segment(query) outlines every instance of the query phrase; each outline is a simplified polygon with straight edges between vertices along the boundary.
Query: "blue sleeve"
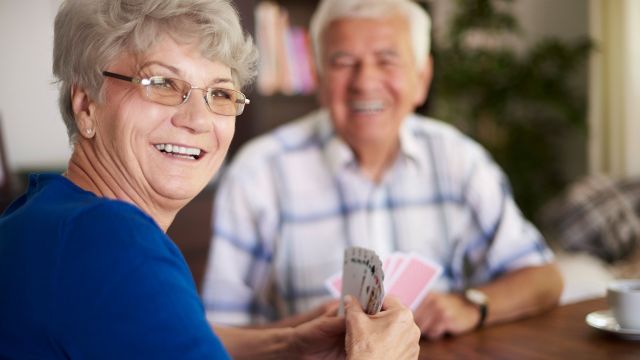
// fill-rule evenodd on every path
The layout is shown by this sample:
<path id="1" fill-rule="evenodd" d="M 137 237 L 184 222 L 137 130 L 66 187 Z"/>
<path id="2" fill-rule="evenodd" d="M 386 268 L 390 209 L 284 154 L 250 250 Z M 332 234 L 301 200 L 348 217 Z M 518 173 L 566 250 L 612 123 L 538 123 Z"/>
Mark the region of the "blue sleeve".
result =
<path id="1" fill-rule="evenodd" d="M 66 243 L 58 258 L 55 283 L 58 290 L 51 313 L 55 347 L 65 356 L 73 358 L 102 359 L 142 358 L 151 359 L 228 359 L 227 354 L 207 322 L 189 270 L 177 248 L 151 219 L 139 211 L 126 204 L 112 202 L 94 207 L 72 218 L 61 230 Z"/>

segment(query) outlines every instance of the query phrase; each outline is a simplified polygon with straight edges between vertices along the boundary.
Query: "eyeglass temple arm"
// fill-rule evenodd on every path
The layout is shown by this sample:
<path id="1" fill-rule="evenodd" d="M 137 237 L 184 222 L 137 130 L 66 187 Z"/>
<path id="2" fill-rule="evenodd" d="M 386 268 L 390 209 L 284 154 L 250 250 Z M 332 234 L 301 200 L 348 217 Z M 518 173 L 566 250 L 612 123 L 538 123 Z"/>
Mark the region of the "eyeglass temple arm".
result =
<path id="1" fill-rule="evenodd" d="M 102 73 L 105 77 L 106 76 L 122 80 L 127 81 L 134 83 L 140 83 L 141 81 L 140 79 L 123 75 L 107 71 L 103 71 Z"/>

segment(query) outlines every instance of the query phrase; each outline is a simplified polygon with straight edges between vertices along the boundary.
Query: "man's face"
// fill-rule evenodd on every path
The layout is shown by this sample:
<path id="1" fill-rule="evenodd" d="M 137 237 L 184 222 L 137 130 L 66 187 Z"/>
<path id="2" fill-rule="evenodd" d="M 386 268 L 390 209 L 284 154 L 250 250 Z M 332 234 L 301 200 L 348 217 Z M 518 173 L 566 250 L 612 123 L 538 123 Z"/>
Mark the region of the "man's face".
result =
<path id="1" fill-rule="evenodd" d="M 412 51 L 409 25 L 403 17 L 390 17 L 382 19 L 340 19 L 331 23 L 322 37 L 324 48 L 322 56 L 323 73 L 320 78 L 320 100 L 323 106 L 328 107 L 337 132 L 354 150 L 358 154 L 373 146 L 395 146 L 398 140 L 399 129 L 403 119 L 419 105 L 425 98 L 428 77 L 425 71 L 419 71 Z"/>

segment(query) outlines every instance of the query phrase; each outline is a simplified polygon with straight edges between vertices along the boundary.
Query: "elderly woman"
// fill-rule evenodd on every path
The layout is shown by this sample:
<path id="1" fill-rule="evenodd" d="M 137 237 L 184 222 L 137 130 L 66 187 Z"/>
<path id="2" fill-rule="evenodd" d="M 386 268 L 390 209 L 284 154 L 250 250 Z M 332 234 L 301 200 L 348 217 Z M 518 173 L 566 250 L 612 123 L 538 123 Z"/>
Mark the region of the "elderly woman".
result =
<path id="1" fill-rule="evenodd" d="M 251 40 L 243 35 L 235 9 L 225 0 L 67 0 L 61 7 L 55 21 L 54 72 L 60 83 L 60 108 L 74 150 L 64 175 L 31 174 L 28 190 L 7 209 L 0 222 L 0 358 L 138 358 L 161 359 L 225 358 L 229 357 L 207 322 L 190 273 L 182 255 L 165 233 L 178 211 L 201 191 L 222 164 L 234 132 L 235 120 L 249 101 L 239 90 L 253 78 L 256 54 Z M 217 330 L 233 355 L 249 348 L 255 356 L 344 355 L 345 318 L 325 316 L 293 328 L 252 330 L 224 329 Z M 346 318 L 346 354 L 353 358 L 376 355 L 393 358 L 417 354 L 417 330 L 408 311 L 391 300 L 377 317 L 367 317 L 356 303 L 348 307 Z"/>

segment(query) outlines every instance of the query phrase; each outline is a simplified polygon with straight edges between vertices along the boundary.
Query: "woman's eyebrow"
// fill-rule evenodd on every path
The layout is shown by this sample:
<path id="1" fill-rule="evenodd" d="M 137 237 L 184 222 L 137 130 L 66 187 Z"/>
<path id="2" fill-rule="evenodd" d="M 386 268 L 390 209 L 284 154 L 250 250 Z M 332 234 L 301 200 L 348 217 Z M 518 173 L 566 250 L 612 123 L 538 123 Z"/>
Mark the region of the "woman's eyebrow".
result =
<path id="1" fill-rule="evenodd" d="M 139 69 L 143 69 L 152 65 L 157 65 L 165 68 L 180 78 L 183 78 L 183 75 L 180 69 L 165 63 L 158 61 L 148 61 L 143 64 Z M 229 83 L 233 84 L 233 79 L 226 77 L 216 77 L 209 83 L 213 85 L 224 84 Z"/>
<path id="2" fill-rule="evenodd" d="M 150 61 L 143 63 L 140 67 L 140 69 L 143 69 L 152 65 L 157 65 L 165 68 L 170 71 L 174 74 L 180 77 L 182 76 L 182 75 L 181 71 L 177 68 L 159 61 Z"/>
<path id="3" fill-rule="evenodd" d="M 213 85 L 217 85 L 223 83 L 233 83 L 232 79 L 228 78 L 215 78 L 212 82 Z"/>

